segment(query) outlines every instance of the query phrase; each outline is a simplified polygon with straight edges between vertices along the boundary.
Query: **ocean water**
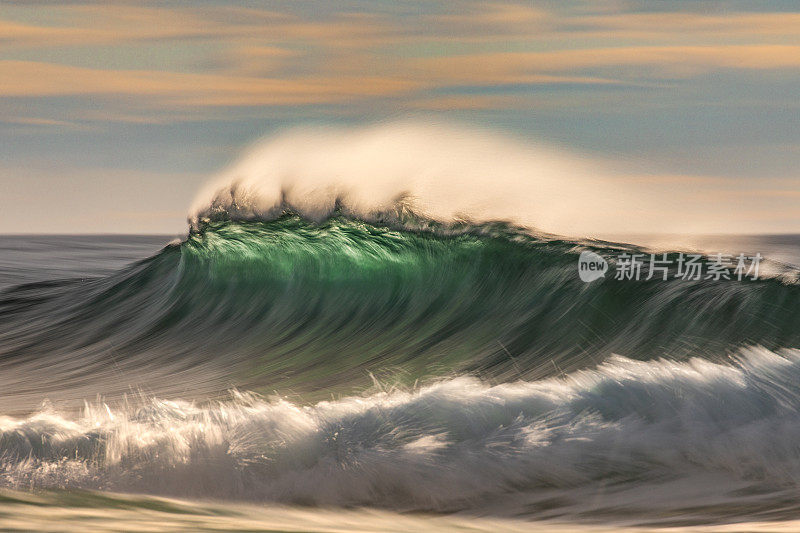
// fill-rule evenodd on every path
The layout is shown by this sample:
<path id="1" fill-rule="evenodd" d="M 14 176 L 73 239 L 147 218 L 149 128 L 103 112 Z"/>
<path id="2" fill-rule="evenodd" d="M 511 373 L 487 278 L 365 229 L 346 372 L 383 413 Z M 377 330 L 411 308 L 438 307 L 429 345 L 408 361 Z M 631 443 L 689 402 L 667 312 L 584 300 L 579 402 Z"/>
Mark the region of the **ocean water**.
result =
<path id="1" fill-rule="evenodd" d="M 600 280 L 587 284 L 578 279 L 577 258 L 587 248 L 609 257 L 637 250 L 629 245 L 553 239 L 501 224 L 448 226 L 368 222 L 341 215 L 317 222 L 289 213 L 269 221 L 213 220 L 176 243 L 170 236 L 13 236 L 0 238 L 3 262 L 0 298 L 0 445 L 2 449 L 0 523 L 12 528 L 97 530 L 221 527 L 230 529 L 347 530 L 354 522 L 367 530 L 388 530 L 408 520 L 408 528 L 473 529 L 583 528 L 687 526 L 713 528 L 729 522 L 786 524 L 798 514 L 796 499 L 800 477 L 800 323 L 796 236 L 728 238 L 719 251 L 780 251 L 771 274 L 757 280 Z"/>
<path id="2" fill-rule="evenodd" d="M 353 131 L 293 132 L 257 146 L 199 193 L 181 236 L 0 236 L 0 529 L 42 531 L 410 531 L 638 531 L 662 528 L 709 531 L 797 531 L 800 499 L 800 235 L 637 235 L 594 231 L 601 224 L 644 231 L 680 218 L 632 190 L 604 186 L 599 171 L 553 153 L 481 134 L 404 125 Z M 589 282 L 581 279 L 581 257 L 601 268 Z M 701 277 L 686 276 L 687 258 L 697 255 Z M 714 254 L 727 254 L 732 263 L 721 270 Z M 635 272 L 625 268 L 632 256 L 643 260 Z"/>

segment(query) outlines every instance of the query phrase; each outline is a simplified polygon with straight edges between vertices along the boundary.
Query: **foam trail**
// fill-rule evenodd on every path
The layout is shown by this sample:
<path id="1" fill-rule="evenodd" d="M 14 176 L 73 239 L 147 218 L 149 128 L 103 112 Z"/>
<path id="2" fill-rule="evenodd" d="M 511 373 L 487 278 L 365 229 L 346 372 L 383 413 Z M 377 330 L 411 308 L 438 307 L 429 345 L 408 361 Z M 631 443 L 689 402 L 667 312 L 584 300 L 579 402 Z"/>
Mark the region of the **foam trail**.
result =
<path id="1" fill-rule="evenodd" d="M 702 360 L 637 362 L 618 357 L 594 370 L 579 371 L 564 378 L 490 386 L 468 377 L 449 379 L 412 392 L 390 391 L 303 406 L 281 399 L 265 400 L 255 396 L 237 394 L 229 401 L 201 406 L 183 402 L 148 400 L 115 407 L 98 404 L 87 407 L 83 417 L 69 418 L 47 409 L 26 419 L 0 420 L 3 484 L 13 487 L 84 487 L 166 494 L 329 505 L 365 505 L 418 510 L 537 514 L 536 501 L 557 497 L 557 501 L 544 508 L 565 507 L 636 511 L 644 514 L 707 505 L 719 512 L 727 503 L 749 509 L 787 490 L 796 490 L 800 479 L 800 414 L 800 397 L 794 384 L 800 376 L 800 351 L 790 349 L 780 354 L 756 348 L 743 351 L 737 364 L 721 365 Z M 652 489 L 643 502 L 639 496 Z"/>

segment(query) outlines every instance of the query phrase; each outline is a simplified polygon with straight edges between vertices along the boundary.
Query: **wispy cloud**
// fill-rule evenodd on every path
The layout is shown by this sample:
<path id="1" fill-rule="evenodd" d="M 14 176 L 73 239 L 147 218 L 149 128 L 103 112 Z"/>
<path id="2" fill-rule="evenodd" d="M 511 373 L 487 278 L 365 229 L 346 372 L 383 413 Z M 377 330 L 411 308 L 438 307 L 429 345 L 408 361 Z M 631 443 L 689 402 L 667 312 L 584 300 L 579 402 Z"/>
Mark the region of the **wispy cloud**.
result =
<path id="1" fill-rule="evenodd" d="M 800 71 L 800 13 L 687 13 L 680 6 L 654 13 L 601 9 L 604 4 L 551 4 L 543 8 L 515 2 L 459 2 L 458 9 L 431 9 L 436 3 L 420 5 L 418 14 L 358 10 L 345 3 L 310 14 L 292 3 L 276 3 L 270 9 L 210 4 L 200 8 L 176 2 L 141 3 L 123 2 L 86 2 L 54 3 L 44 12 L 17 2 L 11 16 L 0 20 L 0 47 L 7 59 L 0 63 L 0 97 L 41 98 L 68 95 L 102 95 L 123 105 L 133 97 L 140 107 L 175 111 L 185 107 L 254 106 L 296 106 L 358 102 L 378 98 L 394 98 L 397 109 L 446 107 L 449 103 L 456 109 L 511 105 L 517 98 L 485 94 L 463 95 L 461 87 L 546 86 L 645 86 L 705 75 L 722 69 L 738 71 Z M 177 46 L 200 45 L 190 56 L 182 57 Z M 135 52 L 137 46 L 148 46 L 146 55 Z M 115 114 L 133 116 L 137 112 L 126 109 Z"/>
<path id="2" fill-rule="evenodd" d="M 355 97 L 382 96 L 415 88 L 415 83 L 398 78 L 374 77 L 306 77 L 294 79 L 276 79 L 238 76 L 150 71 L 126 71 L 82 68 L 48 63 L 15 61 L 0 61 L 0 96 L 111 95 L 153 97 L 158 104 L 178 106 L 193 105 L 229 106 L 242 105 L 295 105 L 338 101 Z"/>
<path id="3" fill-rule="evenodd" d="M 719 69 L 749 69 L 758 70 L 800 68 L 800 46 L 782 45 L 732 45 L 728 46 L 678 46 L 601 48 L 536 52 L 471 54 L 417 59 L 412 62 L 413 66 L 421 70 L 424 76 L 435 79 L 476 83 L 504 83 L 546 80 L 547 73 L 580 72 L 601 69 L 613 76 L 630 77 L 630 71 L 613 70 L 618 67 L 645 67 L 647 71 L 640 71 L 642 78 L 684 77 Z M 603 82 L 603 78 L 588 78 L 575 75 L 571 78 L 550 77 L 554 82 L 567 81 Z"/>

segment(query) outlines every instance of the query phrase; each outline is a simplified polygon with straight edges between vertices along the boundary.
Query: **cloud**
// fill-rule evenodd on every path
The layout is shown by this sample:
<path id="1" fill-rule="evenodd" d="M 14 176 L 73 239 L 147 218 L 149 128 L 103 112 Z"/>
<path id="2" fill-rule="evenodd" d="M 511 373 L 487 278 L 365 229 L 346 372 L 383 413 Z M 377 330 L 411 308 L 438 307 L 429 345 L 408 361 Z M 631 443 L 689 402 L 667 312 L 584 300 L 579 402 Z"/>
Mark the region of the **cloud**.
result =
<path id="1" fill-rule="evenodd" d="M 7 49 L 44 49 L 59 46 L 81 46 L 152 42 L 214 40 L 235 45 L 256 41 L 264 43 L 303 41 L 315 41 L 336 47 L 368 44 L 385 41 L 391 34 L 402 33 L 402 27 L 390 24 L 377 15 L 348 13 L 338 14 L 323 20 L 309 20 L 292 13 L 228 6 L 210 6 L 203 8 L 141 6 L 111 4 L 71 4 L 51 8 L 48 13 L 58 24 L 39 25 L 11 20 L 0 20 L 0 47 Z"/>
<path id="2" fill-rule="evenodd" d="M 104 106 L 134 100 L 143 108 L 176 111 L 187 107 L 254 106 L 297 106 L 368 101 L 378 98 L 395 98 L 395 108 L 430 109 L 478 109 L 517 104 L 520 99 L 487 94 L 463 94 L 462 87 L 502 89 L 516 85 L 531 92 L 538 86 L 572 85 L 591 89 L 599 86 L 652 87 L 669 80 L 687 79 L 722 69 L 754 71 L 800 69 L 800 45 L 795 30 L 800 23 L 800 13 L 717 13 L 592 11 L 591 6 L 552 5 L 538 8 L 520 2 L 458 2 L 458 9 L 433 9 L 427 4 L 418 12 L 358 11 L 343 4 L 313 14 L 292 3 L 274 3 L 269 10 L 230 5 L 190 7 L 183 3 L 71 3 L 28 12 L 25 22 L 0 19 L 0 49 L 9 52 L 0 64 L 0 97 L 105 96 Z M 115 113 L 135 118 L 136 111 L 126 108 Z"/>
<path id="3" fill-rule="evenodd" d="M 230 106 L 241 105 L 293 105 L 341 101 L 355 97 L 383 96 L 413 90 L 417 84 L 398 78 L 372 77 L 367 76 L 330 78 L 312 77 L 293 79 L 278 79 L 238 76 L 165 72 L 161 71 L 119 71 L 82 68 L 48 63 L 20 61 L 0 61 L 0 96 L 35 97 L 63 95 L 114 95 L 148 97 L 156 97 L 158 102 L 175 106 L 198 105 Z"/>
<path id="4" fill-rule="evenodd" d="M 46 118 L 32 117 L 10 117 L 0 119 L 0 123 L 33 126 L 59 126 L 76 127 L 76 124 L 66 121 Z"/>
<path id="5" fill-rule="evenodd" d="M 759 13 L 729 12 L 722 14 L 713 14 L 675 11 L 669 12 L 643 13 L 620 13 L 583 17 L 576 17 L 570 21 L 572 28 L 588 35 L 595 35 L 612 32 L 614 37 L 629 39 L 633 38 L 651 40 L 655 38 L 700 36 L 706 38 L 748 38 L 768 36 L 785 36 L 796 40 L 798 27 L 800 23 L 800 13 Z"/>
<path id="6" fill-rule="evenodd" d="M 126 6 L 73 6 L 55 8 L 61 13 L 61 25 L 36 25 L 8 20 L 0 20 L 0 47 L 7 49 L 51 48 L 58 46 L 83 46 L 116 44 L 140 41 L 183 39 L 226 34 L 220 27 L 181 10 L 171 10 L 152 8 L 141 8 Z"/>
<path id="7" fill-rule="evenodd" d="M 476 83 L 501 83 L 534 81 L 538 78 L 547 77 L 546 73 L 575 72 L 622 67 L 648 67 L 648 77 L 658 73 L 670 77 L 684 77 L 719 69 L 750 69 L 757 70 L 794 68 L 800 68 L 800 46 L 782 45 L 733 45 L 729 46 L 693 46 L 625 47 L 551 51 L 546 52 L 492 53 L 472 54 L 417 59 L 412 61 L 412 67 L 418 70 L 418 76 L 428 76 L 434 79 Z M 584 78 L 575 76 L 562 81 L 611 82 L 602 78 Z M 620 76 L 621 70 L 612 70 L 612 75 Z"/>

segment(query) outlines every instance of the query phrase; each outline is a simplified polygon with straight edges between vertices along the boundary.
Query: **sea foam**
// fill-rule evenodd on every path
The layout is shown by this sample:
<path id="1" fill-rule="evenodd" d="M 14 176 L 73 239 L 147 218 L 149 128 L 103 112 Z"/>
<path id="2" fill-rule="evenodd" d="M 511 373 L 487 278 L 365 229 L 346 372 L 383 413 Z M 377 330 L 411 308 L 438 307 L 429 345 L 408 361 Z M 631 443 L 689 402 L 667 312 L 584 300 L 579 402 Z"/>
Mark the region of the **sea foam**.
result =
<path id="1" fill-rule="evenodd" d="M 745 500 L 796 489 L 800 480 L 800 395 L 794 385 L 800 377 L 800 350 L 785 350 L 780 354 L 753 347 L 742 352 L 732 364 L 715 364 L 704 360 L 639 362 L 616 357 L 596 368 L 542 381 L 490 385 L 465 376 L 435 382 L 413 390 L 389 390 L 301 406 L 288 400 L 235 393 L 230 400 L 204 404 L 141 398 L 114 406 L 101 403 L 87 405 L 81 416 L 68 416 L 46 408 L 26 418 L 0 420 L 3 484 L 12 487 L 77 487 L 185 496 L 342 506 L 364 505 L 409 510 L 448 511 L 464 510 L 519 514 L 546 512 L 531 504 L 558 497 L 549 507 L 635 508 L 646 503 L 647 510 Z M 639 499 L 644 490 L 653 490 L 644 503 Z"/>

